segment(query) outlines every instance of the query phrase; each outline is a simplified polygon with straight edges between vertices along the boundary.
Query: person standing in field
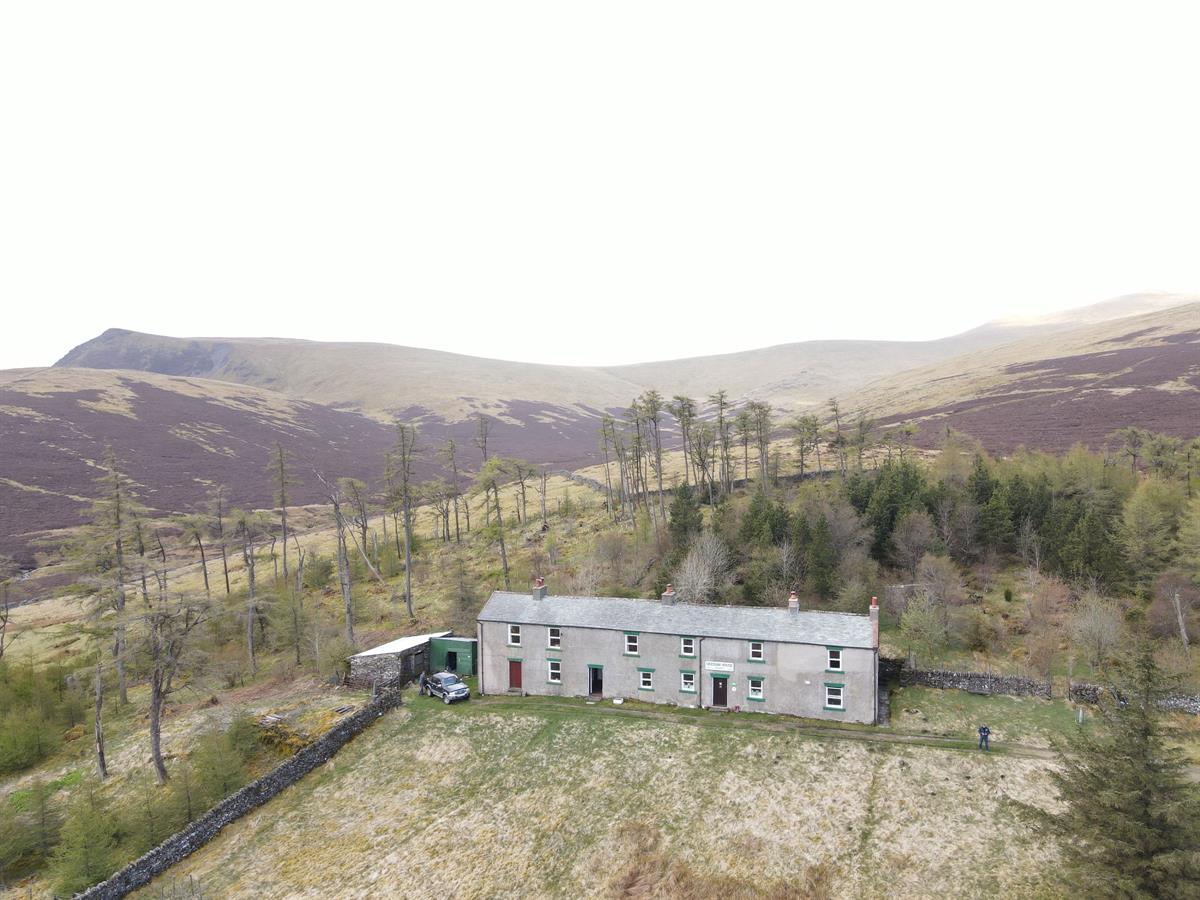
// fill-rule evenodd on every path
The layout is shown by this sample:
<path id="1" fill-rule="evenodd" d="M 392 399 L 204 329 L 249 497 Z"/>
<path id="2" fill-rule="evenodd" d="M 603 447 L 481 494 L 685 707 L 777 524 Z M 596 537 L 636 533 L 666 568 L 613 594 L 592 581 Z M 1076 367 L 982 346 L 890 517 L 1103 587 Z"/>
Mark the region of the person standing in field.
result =
<path id="1" fill-rule="evenodd" d="M 979 743 L 979 749 L 986 751 L 990 751 L 989 741 L 990 735 L 990 729 L 986 724 L 980 726 L 978 729 Z"/>

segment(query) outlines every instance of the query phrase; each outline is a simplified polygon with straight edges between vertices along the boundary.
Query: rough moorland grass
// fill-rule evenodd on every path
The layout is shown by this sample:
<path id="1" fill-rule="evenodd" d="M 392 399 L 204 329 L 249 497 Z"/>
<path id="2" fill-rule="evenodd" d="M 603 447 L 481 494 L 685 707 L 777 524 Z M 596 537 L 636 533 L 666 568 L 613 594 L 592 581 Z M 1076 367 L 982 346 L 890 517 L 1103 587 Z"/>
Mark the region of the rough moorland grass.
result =
<path id="1" fill-rule="evenodd" d="M 330 763 L 224 833 L 162 879 L 161 884 L 195 876 L 207 896 L 297 896 L 518 897 L 609 895 L 641 876 L 631 872 L 630 832 L 662 835 L 654 855 L 659 871 L 685 872 L 690 886 L 719 886 L 737 896 L 810 882 L 817 871 L 837 897 L 1035 895 L 1046 893 L 1042 875 L 1055 862 L 1055 847 L 1029 835 L 1007 801 L 1047 802 L 1046 762 L 850 740 L 824 741 L 751 727 L 707 727 L 682 717 L 602 716 L 589 707 L 481 701 L 449 707 L 415 697 L 346 747 Z M 158 881 L 141 894 L 157 896 Z"/>

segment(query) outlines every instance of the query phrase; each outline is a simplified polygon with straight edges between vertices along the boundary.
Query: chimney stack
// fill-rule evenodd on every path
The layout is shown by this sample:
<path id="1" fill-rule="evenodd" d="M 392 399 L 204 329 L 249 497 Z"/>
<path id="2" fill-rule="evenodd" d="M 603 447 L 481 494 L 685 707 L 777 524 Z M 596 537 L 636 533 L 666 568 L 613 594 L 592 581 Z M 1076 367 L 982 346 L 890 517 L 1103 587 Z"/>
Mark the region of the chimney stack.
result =
<path id="1" fill-rule="evenodd" d="M 795 613 L 799 613 L 799 601 L 797 592 L 793 590 L 790 593 L 787 604 L 789 612 Z"/>
<path id="2" fill-rule="evenodd" d="M 668 584 L 661 596 L 661 603 L 664 605 L 674 605 L 676 601 L 676 594 L 672 584 Z"/>
<path id="3" fill-rule="evenodd" d="M 544 577 L 539 576 L 535 579 L 532 591 L 532 596 L 534 600 L 544 600 L 547 594 L 547 590 Z"/>
<path id="4" fill-rule="evenodd" d="M 869 614 L 871 625 L 873 646 L 879 647 L 879 613 L 878 600 L 876 596 L 872 596 L 870 603 Z"/>

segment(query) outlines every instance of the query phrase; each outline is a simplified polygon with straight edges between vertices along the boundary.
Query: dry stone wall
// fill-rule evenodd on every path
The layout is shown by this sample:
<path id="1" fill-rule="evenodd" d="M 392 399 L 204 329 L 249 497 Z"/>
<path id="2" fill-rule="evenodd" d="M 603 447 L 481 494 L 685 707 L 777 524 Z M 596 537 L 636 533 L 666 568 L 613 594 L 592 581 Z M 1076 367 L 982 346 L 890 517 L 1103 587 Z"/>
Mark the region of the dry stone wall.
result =
<path id="1" fill-rule="evenodd" d="M 265 775 L 221 801 L 209 811 L 144 855 L 117 872 L 108 879 L 75 896 L 89 900 L 112 900 L 123 897 L 146 884 L 171 866 L 181 861 L 215 836 L 226 825 L 261 806 L 289 786 L 330 759 L 343 746 L 387 711 L 402 704 L 398 689 L 383 693 L 360 710 L 348 716 L 316 740 Z"/>
<path id="2" fill-rule="evenodd" d="M 900 683 L 905 686 L 916 685 L 947 689 L 957 689 L 979 694 L 1018 696 L 1031 696 L 1051 699 L 1051 683 L 1023 677 L 973 672 L 958 672 L 943 670 L 921 670 L 903 669 L 900 674 Z"/>
<path id="3" fill-rule="evenodd" d="M 1069 693 L 1070 699 L 1074 702 L 1092 705 L 1097 705 L 1103 696 L 1112 696 L 1111 688 L 1101 685 L 1082 683 L 1070 684 Z M 1177 711 L 1184 712 L 1194 715 L 1200 715 L 1200 695 L 1171 694 L 1163 698 L 1159 703 L 1159 708 L 1168 711 Z"/>

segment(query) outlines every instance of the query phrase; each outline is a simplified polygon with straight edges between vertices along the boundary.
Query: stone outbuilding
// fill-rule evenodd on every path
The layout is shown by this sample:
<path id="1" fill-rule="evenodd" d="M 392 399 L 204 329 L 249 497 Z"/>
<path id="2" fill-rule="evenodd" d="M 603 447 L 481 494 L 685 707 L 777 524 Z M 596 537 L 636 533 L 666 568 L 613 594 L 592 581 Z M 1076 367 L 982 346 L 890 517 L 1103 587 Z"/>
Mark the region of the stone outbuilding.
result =
<path id="1" fill-rule="evenodd" d="M 393 682 L 405 683 L 414 679 L 422 672 L 430 672 L 430 643 L 432 639 L 450 636 L 450 630 L 433 633 L 403 637 L 359 653 L 349 657 L 349 680 L 353 683 L 365 685 L 376 684 L 381 685 Z"/>

